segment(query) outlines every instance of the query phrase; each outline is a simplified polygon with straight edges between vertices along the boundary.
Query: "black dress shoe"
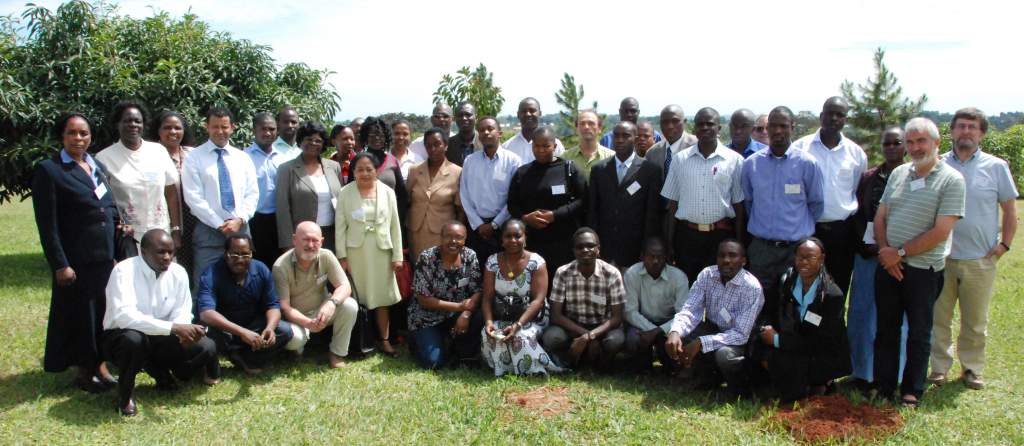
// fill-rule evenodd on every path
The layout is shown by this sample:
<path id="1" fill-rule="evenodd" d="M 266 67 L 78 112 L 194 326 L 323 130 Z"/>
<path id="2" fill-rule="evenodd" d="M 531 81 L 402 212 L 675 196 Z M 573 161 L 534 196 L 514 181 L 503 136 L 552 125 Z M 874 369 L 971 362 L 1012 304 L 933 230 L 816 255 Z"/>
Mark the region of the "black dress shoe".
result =
<path id="1" fill-rule="evenodd" d="M 73 384 L 81 390 L 91 393 L 102 393 L 114 388 L 111 386 L 109 387 L 102 382 L 98 377 L 94 376 L 87 378 L 81 376 L 74 378 Z"/>
<path id="2" fill-rule="evenodd" d="M 159 390 L 166 391 L 170 391 L 179 390 L 179 385 L 168 369 L 147 369 L 147 371 L 154 379 L 156 383 L 155 387 Z"/>
<path id="3" fill-rule="evenodd" d="M 137 415 L 138 409 L 134 398 L 129 398 L 126 404 L 121 405 L 117 408 L 120 415 L 127 417 L 131 417 Z"/>

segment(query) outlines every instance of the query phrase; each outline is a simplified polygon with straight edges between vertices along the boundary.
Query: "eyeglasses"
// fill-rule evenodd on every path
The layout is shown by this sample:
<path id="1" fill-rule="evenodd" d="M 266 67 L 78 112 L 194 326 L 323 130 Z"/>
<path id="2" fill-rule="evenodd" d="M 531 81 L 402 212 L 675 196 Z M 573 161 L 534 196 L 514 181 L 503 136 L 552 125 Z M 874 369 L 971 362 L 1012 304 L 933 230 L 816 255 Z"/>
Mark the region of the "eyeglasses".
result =
<path id="1" fill-rule="evenodd" d="M 232 260 L 248 260 L 252 258 L 254 256 L 251 254 L 245 254 L 227 253 L 227 257 Z"/>
<path id="2" fill-rule="evenodd" d="M 883 141 L 882 146 L 896 146 L 904 144 L 902 140 L 897 140 L 895 141 L 884 142 Z"/>

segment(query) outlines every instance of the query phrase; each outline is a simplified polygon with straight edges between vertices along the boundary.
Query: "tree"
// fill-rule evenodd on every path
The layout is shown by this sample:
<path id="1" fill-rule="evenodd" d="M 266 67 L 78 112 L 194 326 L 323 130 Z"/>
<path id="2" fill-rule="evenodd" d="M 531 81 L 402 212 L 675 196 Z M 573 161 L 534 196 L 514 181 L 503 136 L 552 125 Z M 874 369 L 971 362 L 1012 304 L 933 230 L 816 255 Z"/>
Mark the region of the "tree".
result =
<path id="1" fill-rule="evenodd" d="M 918 99 L 913 100 L 903 97 L 902 87 L 897 86 L 897 78 L 884 64 L 885 51 L 879 47 L 874 54 L 875 76 L 867 79 L 865 83 L 856 85 L 849 81 L 844 81 L 840 88 L 843 96 L 850 104 L 849 122 L 854 128 L 851 136 L 877 153 L 879 147 L 879 137 L 886 127 L 893 125 L 901 125 L 911 118 L 920 114 L 928 98 L 923 93 Z"/>
<path id="2" fill-rule="evenodd" d="M 494 85 L 492 74 L 482 62 L 477 68 L 471 71 L 469 66 L 464 66 L 457 71 L 455 75 L 445 74 L 442 78 L 433 96 L 434 102 L 444 102 L 454 109 L 461 103 L 467 101 L 473 104 L 476 109 L 477 116 L 489 116 L 496 117 L 500 112 L 505 100 L 501 93 L 501 88 Z"/>
<path id="3" fill-rule="evenodd" d="M 245 146 L 252 140 L 251 117 L 256 111 L 275 111 L 286 103 L 297 107 L 301 117 L 330 123 L 340 109 L 338 96 L 326 81 L 331 72 L 316 70 L 300 63 L 277 67 L 270 55 L 270 48 L 213 31 L 193 13 L 176 20 L 163 11 L 143 20 L 120 15 L 112 5 L 71 0 L 53 11 L 30 4 L 19 17 L 8 16 L 0 21 L 0 140 L 4 140 L 0 157 L 0 202 L 28 194 L 33 165 L 52 155 L 59 144 L 48 135 L 55 118 L 63 111 L 76 110 L 90 117 L 95 123 L 92 150 L 103 148 L 117 138 L 110 127 L 102 124 L 115 102 L 133 97 L 145 104 L 153 115 L 164 109 L 178 110 L 190 121 L 198 139 L 206 138 L 201 124 L 203 112 L 212 105 L 227 106 L 235 115 L 238 128 L 232 142 L 237 146 Z"/>
<path id="4" fill-rule="evenodd" d="M 555 93 L 556 102 L 565 109 L 559 112 L 561 130 L 566 134 L 562 136 L 571 136 L 576 126 L 581 103 L 585 94 L 583 85 L 577 85 L 573 76 L 568 73 L 564 73 L 561 83 L 561 89 Z M 598 103 L 594 101 L 592 107 L 596 111 Z M 603 122 L 604 117 L 600 116 Z"/>

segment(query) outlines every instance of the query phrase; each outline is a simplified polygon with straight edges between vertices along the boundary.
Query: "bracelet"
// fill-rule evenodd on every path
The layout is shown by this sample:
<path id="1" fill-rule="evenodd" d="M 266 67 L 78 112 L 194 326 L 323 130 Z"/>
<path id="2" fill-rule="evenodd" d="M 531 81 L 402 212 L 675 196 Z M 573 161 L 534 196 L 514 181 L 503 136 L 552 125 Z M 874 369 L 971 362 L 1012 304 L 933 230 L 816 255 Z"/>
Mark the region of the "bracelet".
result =
<path id="1" fill-rule="evenodd" d="M 181 231 L 181 227 L 179 226 L 172 226 L 170 229 L 171 232 Z"/>
<path id="2" fill-rule="evenodd" d="M 335 307 L 339 306 L 340 303 L 332 298 L 327 300 L 329 301 L 328 302 L 332 303 Z"/>
<path id="3" fill-rule="evenodd" d="M 1010 246 L 1005 243 L 1004 241 L 1000 241 L 1000 245 L 1001 245 L 1008 251 L 1010 250 Z"/>

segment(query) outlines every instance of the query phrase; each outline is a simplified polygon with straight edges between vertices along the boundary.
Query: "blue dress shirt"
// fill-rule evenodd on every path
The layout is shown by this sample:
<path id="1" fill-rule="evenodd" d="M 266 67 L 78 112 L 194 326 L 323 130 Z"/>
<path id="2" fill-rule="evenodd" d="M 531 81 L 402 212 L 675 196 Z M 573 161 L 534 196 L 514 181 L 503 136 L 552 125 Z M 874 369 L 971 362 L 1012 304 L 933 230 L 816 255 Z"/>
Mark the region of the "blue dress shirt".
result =
<path id="1" fill-rule="evenodd" d="M 782 157 L 776 157 L 769 148 L 758 151 L 744 161 L 741 179 L 749 221 L 747 228 L 752 235 L 766 240 L 797 241 L 814 233 L 815 223 L 824 210 L 824 182 L 813 156 L 806 152 L 790 147 Z"/>

